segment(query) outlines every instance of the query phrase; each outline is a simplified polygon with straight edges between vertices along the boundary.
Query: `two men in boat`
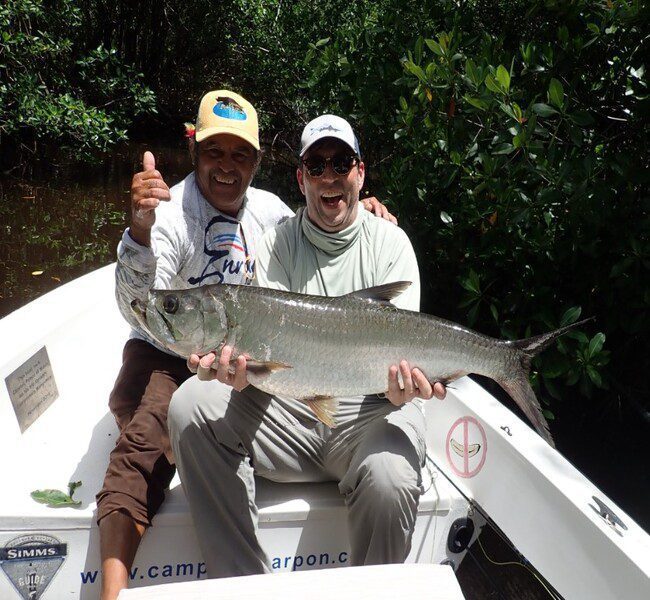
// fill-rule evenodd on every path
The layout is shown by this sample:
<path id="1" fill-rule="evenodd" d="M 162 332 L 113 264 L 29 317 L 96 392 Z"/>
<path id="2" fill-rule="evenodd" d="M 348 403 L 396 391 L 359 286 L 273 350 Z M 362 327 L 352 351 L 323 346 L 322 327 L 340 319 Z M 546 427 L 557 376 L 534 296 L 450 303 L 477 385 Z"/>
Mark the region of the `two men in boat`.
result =
<path id="1" fill-rule="evenodd" d="M 169 411 L 170 436 L 176 462 L 197 528 L 196 532 L 210 578 L 271 572 L 269 560 L 257 539 L 257 509 L 255 503 L 254 474 L 279 482 L 336 481 L 348 507 L 352 565 L 402 563 L 409 553 L 422 484 L 421 471 L 425 458 L 423 402 L 417 398 L 445 397 L 442 384 L 431 385 L 420 370 L 411 368 L 405 360 L 389 369 L 386 396 L 339 398 L 336 429 L 319 422 L 307 406 L 298 400 L 266 394 L 246 382 L 246 358 L 239 356 L 234 373 L 229 372 L 232 348 L 224 347 L 214 370 L 215 354 L 189 357 L 191 366 L 197 368 L 198 377 L 187 380 L 173 396 Z M 303 131 L 297 179 L 307 205 L 294 216 L 266 233 L 259 242 L 254 282 L 260 286 L 308 294 L 337 296 L 375 285 L 407 280 L 414 283 L 393 301 L 399 308 L 419 310 L 419 272 L 412 246 L 402 230 L 359 209 L 359 195 L 366 174 L 357 139 L 348 123 L 340 117 L 325 114 L 309 123 Z M 405 385 L 399 386 L 398 371 Z"/>
<path id="2" fill-rule="evenodd" d="M 129 571 L 142 536 L 164 499 L 164 492 L 174 475 L 174 464 L 167 429 L 167 410 L 172 393 L 191 375 L 185 360 L 158 347 L 134 321 L 129 305 L 134 298 L 144 299 L 151 288 L 180 288 L 217 283 L 249 284 L 253 277 L 259 240 L 265 231 L 294 214 L 276 195 L 249 185 L 261 161 L 257 114 L 252 105 L 240 96 L 225 89 L 207 93 L 200 104 L 194 137 L 190 141 L 194 171 L 170 190 L 155 166 L 154 156 L 146 151 L 143 161 L 143 171 L 133 177 L 131 193 L 131 221 L 119 244 L 116 274 L 116 293 L 121 312 L 135 329 L 123 352 L 123 365 L 110 397 L 109 406 L 120 428 L 120 435 L 111 456 L 103 487 L 97 497 L 102 567 L 102 600 L 113 599 L 127 584 Z M 387 218 L 387 210 L 375 201 L 370 201 L 366 207 Z"/>

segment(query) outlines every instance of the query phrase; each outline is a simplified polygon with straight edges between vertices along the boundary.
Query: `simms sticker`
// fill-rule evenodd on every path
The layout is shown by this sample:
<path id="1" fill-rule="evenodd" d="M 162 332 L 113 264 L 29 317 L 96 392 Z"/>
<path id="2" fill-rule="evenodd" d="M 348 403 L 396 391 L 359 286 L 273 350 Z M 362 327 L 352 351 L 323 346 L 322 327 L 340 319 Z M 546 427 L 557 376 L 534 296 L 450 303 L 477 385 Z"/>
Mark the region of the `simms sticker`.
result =
<path id="1" fill-rule="evenodd" d="M 54 537 L 42 534 L 33 534 L 17 537 L 7 542 L 4 548 L 0 548 L 0 566 L 9 579 L 20 596 L 26 600 L 38 600 L 51 582 L 63 563 L 67 554 L 67 545 Z"/>

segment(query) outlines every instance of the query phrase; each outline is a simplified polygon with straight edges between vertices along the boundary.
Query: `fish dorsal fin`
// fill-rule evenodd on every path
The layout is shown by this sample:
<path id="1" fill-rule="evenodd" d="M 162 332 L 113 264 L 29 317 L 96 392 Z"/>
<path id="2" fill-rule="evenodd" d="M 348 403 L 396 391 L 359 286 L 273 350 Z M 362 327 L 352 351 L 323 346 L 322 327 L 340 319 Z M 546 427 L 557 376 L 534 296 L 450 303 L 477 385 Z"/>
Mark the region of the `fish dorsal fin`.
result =
<path id="1" fill-rule="evenodd" d="M 408 281 L 399 281 L 370 287 L 347 294 L 343 297 L 355 298 L 369 301 L 373 301 L 383 303 L 388 303 L 409 287 L 412 282 Z"/>
<path id="2" fill-rule="evenodd" d="M 334 429 L 336 426 L 334 416 L 338 408 L 338 399 L 330 396 L 317 395 L 309 398 L 304 398 L 303 400 L 309 407 L 318 419 L 320 421 L 327 426 Z"/>

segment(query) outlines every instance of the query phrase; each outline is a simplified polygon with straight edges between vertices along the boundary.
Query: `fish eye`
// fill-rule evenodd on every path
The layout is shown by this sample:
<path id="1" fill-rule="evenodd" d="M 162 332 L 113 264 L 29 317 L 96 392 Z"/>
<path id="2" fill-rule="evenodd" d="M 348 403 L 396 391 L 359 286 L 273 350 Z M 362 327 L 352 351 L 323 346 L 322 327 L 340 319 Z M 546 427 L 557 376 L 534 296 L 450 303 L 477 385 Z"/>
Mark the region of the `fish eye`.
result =
<path id="1" fill-rule="evenodd" d="M 179 307 L 179 301 L 177 296 L 169 294 L 164 297 L 163 302 L 163 308 L 167 314 L 175 314 Z"/>

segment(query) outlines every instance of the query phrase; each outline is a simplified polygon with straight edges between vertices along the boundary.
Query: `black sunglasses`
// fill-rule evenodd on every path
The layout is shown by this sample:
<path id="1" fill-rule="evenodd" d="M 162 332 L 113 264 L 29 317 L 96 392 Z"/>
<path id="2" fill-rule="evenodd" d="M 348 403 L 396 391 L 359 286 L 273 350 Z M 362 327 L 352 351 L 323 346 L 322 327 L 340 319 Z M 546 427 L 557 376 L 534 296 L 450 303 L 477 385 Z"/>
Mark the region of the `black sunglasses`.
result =
<path id="1" fill-rule="evenodd" d="M 355 155 L 337 155 L 331 158 L 317 157 L 312 157 L 301 160 L 311 178 L 312 177 L 319 177 L 323 175 L 328 163 L 332 165 L 333 170 L 340 175 L 347 175 L 354 166 L 359 163 L 359 158 Z"/>

